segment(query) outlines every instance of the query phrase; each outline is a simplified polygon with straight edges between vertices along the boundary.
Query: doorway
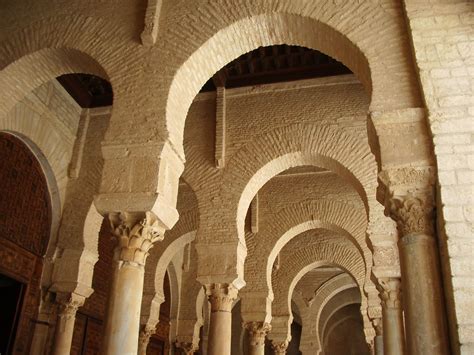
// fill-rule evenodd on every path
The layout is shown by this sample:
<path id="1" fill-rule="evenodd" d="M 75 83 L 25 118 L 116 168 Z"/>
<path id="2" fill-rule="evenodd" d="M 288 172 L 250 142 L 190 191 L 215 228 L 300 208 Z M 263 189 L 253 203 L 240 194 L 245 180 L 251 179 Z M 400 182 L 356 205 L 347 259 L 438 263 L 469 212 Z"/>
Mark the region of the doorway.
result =
<path id="1" fill-rule="evenodd" d="M 0 274 L 0 292 L 2 301 L 0 303 L 0 354 L 11 354 L 14 345 L 16 333 L 22 305 L 25 286 L 24 284 L 2 274 Z"/>

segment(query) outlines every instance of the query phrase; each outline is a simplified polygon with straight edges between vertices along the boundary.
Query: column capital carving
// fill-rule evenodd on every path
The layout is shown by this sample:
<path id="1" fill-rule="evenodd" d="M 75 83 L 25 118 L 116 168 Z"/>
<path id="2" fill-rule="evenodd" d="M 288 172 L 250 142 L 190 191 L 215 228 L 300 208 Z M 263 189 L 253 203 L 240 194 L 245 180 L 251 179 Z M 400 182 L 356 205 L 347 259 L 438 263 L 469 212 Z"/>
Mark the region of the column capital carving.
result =
<path id="1" fill-rule="evenodd" d="M 279 342 L 277 341 L 271 341 L 272 348 L 274 352 L 275 355 L 285 355 L 289 344 L 288 341 Z"/>
<path id="2" fill-rule="evenodd" d="M 58 315 L 60 318 L 69 319 L 74 318 L 79 307 L 83 305 L 85 301 L 85 297 L 78 295 L 74 293 L 69 294 L 63 293 L 58 293 L 56 297 L 56 301 L 58 309 Z"/>
<path id="3" fill-rule="evenodd" d="M 388 202 L 388 207 L 390 215 L 397 223 L 397 225 L 402 236 L 406 236 L 412 234 L 434 235 L 434 198 L 432 194 L 428 192 L 424 194 L 409 194 L 402 196 L 392 196 Z"/>
<path id="4" fill-rule="evenodd" d="M 144 265 L 149 251 L 152 247 L 154 243 L 163 239 L 165 229 L 154 214 L 150 211 L 142 213 L 130 213 L 126 212 L 112 213 L 108 215 L 109 221 L 114 235 L 118 243 L 115 255 L 116 260 L 136 263 L 140 265 Z"/>
<path id="5" fill-rule="evenodd" d="M 191 355 L 195 353 L 195 351 L 199 350 L 199 347 L 193 343 L 191 342 L 180 341 L 176 341 L 175 344 L 176 348 L 181 349 L 181 352 L 185 355 Z"/>
<path id="6" fill-rule="evenodd" d="M 383 278 L 379 280 L 380 289 L 380 294 L 382 301 L 384 307 L 389 308 L 401 308 L 401 284 L 400 279 L 396 278 Z"/>
<path id="7" fill-rule="evenodd" d="M 378 194 L 378 198 L 385 206 L 385 212 L 396 221 L 401 237 L 412 234 L 418 234 L 433 235 L 434 227 L 434 221 L 435 201 L 434 197 L 435 169 L 429 165 L 425 167 L 409 167 L 393 169 L 387 169 L 379 173 L 379 178 L 380 184 Z"/>
<path id="8" fill-rule="evenodd" d="M 249 334 L 250 344 L 253 346 L 264 346 L 265 342 L 265 338 L 271 329 L 271 324 L 264 322 L 259 322 L 253 321 L 255 322 L 248 322 L 243 324 L 243 328 L 247 330 Z"/>
<path id="9" fill-rule="evenodd" d="M 150 338 L 156 331 L 156 327 L 149 326 L 147 325 L 148 326 L 143 326 L 141 330 L 140 330 L 138 343 L 139 345 L 139 351 L 143 349 L 143 350 L 146 355 L 146 349 L 149 343 L 150 339 Z"/>
<path id="10" fill-rule="evenodd" d="M 237 298 L 238 290 L 231 284 L 222 284 L 218 283 L 214 284 L 205 285 L 205 289 L 211 306 L 211 312 L 231 312 L 233 302 Z"/>

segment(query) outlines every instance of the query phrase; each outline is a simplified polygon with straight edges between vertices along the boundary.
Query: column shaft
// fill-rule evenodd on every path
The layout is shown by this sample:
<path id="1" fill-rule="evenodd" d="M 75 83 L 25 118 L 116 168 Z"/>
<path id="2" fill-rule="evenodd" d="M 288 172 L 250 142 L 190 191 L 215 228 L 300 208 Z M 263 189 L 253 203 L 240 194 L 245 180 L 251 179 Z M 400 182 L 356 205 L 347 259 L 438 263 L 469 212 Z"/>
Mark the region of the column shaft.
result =
<path id="1" fill-rule="evenodd" d="M 53 349 L 53 354 L 58 355 L 69 354 L 71 350 L 72 339 L 73 337 L 76 314 L 78 307 L 82 306 L 85 300 L 84 298 L 75 294 L 59 294 L 57 296 L 57 302 L 59 303 L 58 312 Z"/>
<path id="2" fill-rule="evenodd" d="M 271 329 L 270 324 L 263 322 L 247 322 L 244 326 L 248 333 L 249 345 L 249 355 L 264 355 L 265 346 L 265 342 L 266 336 Z"/>
<path id="3" fill-rule="evenodd" d="M 383 307 L 383 326 L 384 330 L 383 339 L 383 353 L 386 355 L 397 355 L 404 354 L 404 348 L 403 325 L 402 314 L 400 308 Z"/>
<path id="4" fill-rule="evenodd" d="M 112 286 L 110 292 L 107 318 L 105 330 L 104 349 L 104 354 L 137 354 L 138 350 L 139 325 L 144 276 L 144 270 L 143 266 L 126 262 L 120 261 L 116 263 L 113 277 Z"/>
<path id="5" fill-rule="evenodd" d="M 383 335 L 376 335 L 374 341 L 374 354 L 377 355 L 384 355 L 384 342 Z"/>
<path id="6" fill-rule="evenodd" d="M 444 306 L 438 261 L 437 245 L 433 236 L 417 234 L 419 235 L 406 235 L 399 242 L 403 288 L 404 292 L 404 303 L 408 354 L 413 355 L 440 355 L 449 353 L 446 325 L 444 315 Z"/>
<path id="7" fill-rule="evenodd" d="M 237 290 L 232 285 L 226 284 L 213 284 L 209 285 L 206 285 L 206 290 L 211 306 L 211 311 L 209 328 L 208 351 L 208 355 L 230 355 L 231 351 L 231 341 L 232 305 L 237 296 Z"/>

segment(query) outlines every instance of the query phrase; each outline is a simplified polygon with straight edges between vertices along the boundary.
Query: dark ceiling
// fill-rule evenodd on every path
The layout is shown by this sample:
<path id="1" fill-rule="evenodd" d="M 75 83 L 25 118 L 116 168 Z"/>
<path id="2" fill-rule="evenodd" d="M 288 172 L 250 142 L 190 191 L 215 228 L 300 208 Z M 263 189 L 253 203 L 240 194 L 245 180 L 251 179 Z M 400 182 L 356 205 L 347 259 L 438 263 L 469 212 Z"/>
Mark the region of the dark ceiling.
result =
<path id="1" fill-rule="evenodd" d="M 352 73 L 349 69 L 339 62 L 318 51 L 298 46 L 277 45 L 266 47 L 262 47 L 241 56 L 228 64 L 206 82 L 200 92 L 206 92 L 215 90 L 217 85 L 231 88 L 289 81 L 345 74 Z M 92 75 L 82 74 L 69 74 L 61 76 L 57 79 L 81 107 L 88 108 L 112 105 L 113 95 L 111 86 L 107 81 Z"/>

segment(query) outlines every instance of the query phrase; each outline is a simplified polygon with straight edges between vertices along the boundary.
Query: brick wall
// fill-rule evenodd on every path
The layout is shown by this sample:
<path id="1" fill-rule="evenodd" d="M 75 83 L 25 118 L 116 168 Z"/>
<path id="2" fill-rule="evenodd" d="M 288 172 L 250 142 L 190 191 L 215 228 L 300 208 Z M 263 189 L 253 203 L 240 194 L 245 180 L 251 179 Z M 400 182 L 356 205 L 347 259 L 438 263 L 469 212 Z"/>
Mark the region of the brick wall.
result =
<path id="1" fill-rule="evenodd" d="M 461 353 L 469 354 L 474 352 L 474 320 L 471 313 L 474 308 L 474 276 L 474 249 L 473 245 L 474 229 L 474 54 L 474 3 L 470 1 L 450 1 L 434 0 L 427 2 L 406 0 L 406 7 L 413 41 L 416 64 L 418 68 L 424 96 L 429 115 L 429 123 L 433 137 L 438 171 L 439 192 L 438 227 L 441 245 L 442 261 L 448 306 L 453 352 L 458 353 L 458 341 L 461 345 Z"/>

